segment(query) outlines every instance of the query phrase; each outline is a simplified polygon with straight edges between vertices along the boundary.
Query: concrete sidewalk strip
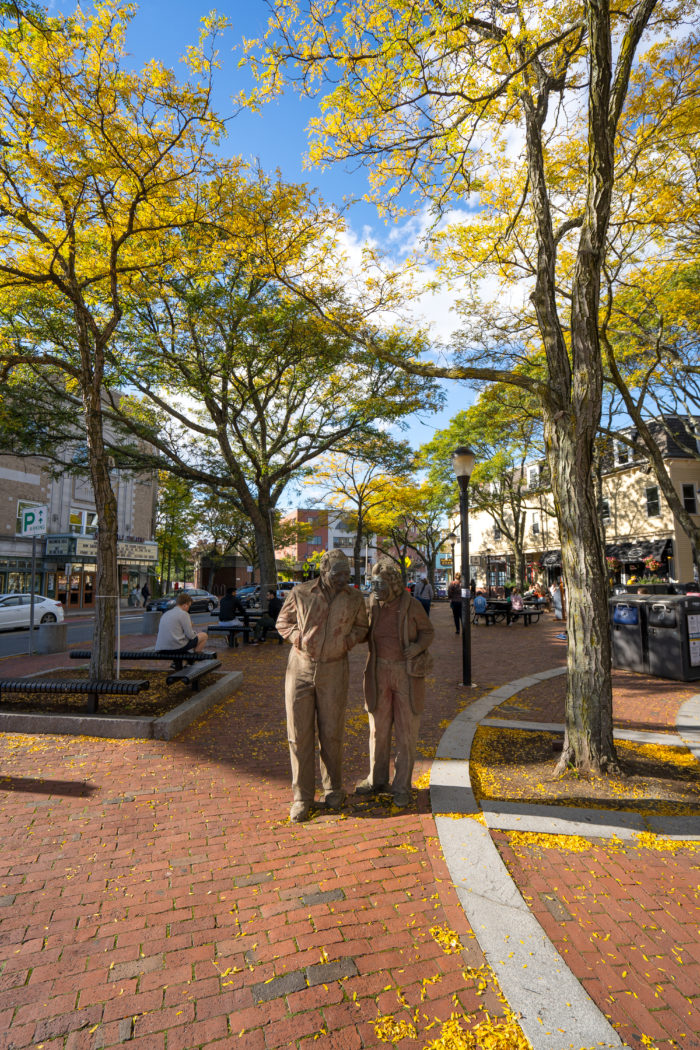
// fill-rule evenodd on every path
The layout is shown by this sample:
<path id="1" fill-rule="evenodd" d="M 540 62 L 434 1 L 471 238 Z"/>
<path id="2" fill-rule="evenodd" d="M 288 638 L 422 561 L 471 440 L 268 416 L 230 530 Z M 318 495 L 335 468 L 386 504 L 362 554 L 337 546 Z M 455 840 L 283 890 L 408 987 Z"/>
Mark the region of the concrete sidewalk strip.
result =
<path id="1" fill-rule="evenodd" d="M 519 1016 L 519 1023 L 535 1050 L 577 1050 L 591 1046 L 619 1050 L 625 1045 L 583 989 L 531 913 L 499 857 L 487 830 L 471 819 L 455 820 L 437 816 L 436 823 L 444 854 L 466 916 L 510 1006 Z"/>
<path id="2" fill-rule="evenodd" d="M 613 729 L 613 739 L 649 744 L 654 744 L 673 747 L 687 747 L 685 740 L 677 733 L 648 730 L 631 730 Z M 491 718 L 483 718 L 479 724 L 484 727 L 501 728 L 525 731 L 553 733 L 563 735 L 565 728 L 563 723 L 547 723 Z"/>
<path id="3" fill-rule="evenodd" d="M 535 1050 L 579 1050 L 583 1047 L 622 1048 L 624 1043 L 569 969 L 524 901 L 505 866 L 487 828 L 467 814 L 480 815 L 483 808 L 475 801 L 469 778 L 469 755 L 472 741 L 481 720 L 506 699 L 547 679 L 542 675 L 519 679 L 495 690 L 460 713 L 441 739 L 431 771 L 431 805 L 446 863 L 465 914 L 512 1009 L 519 1015 L 519 1023 Z M 618 814 L 605 815 L 609 823 L 596 826 L 596 835 L 628 822 Z M 532 830 L 528 819 L 535 814 L 507 814 L 518 830 Z M 587 822 L 576 809 L 577 827 L 591 832 L 596 816 Z M 541 814 L 538 829 L 553 833 L 552 817 Z M 494 820 L 506 816 L 511 804 L 502 803 L 491 811 Z M 566 829 L 566 815 L 558 814 L 559 826 Z M 490 816 L 483 807 L 487 823 Z"/>

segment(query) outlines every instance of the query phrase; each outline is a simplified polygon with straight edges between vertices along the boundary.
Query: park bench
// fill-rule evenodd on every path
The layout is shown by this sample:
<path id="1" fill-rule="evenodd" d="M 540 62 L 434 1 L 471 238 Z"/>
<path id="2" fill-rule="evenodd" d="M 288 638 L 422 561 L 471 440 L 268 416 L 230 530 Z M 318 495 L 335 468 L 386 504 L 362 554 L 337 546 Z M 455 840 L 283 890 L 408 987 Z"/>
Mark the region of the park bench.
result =
<path id="1" fill-rule="evenodd" d="M 522 617 L 524 626 L 529 626 L 532 622 L 537 623 L 543 611 L 537 607 L 531 607 L 525 606 L 522 610 L 516 611 L 511 610 L 510 615 L 511 622 L 512 621 Z"/>
<path id="2" fill-rule="evenodd" d="M 67 680 L 41 678 L 37 679 L 18 678 L 14 679 L 0 679 L 0 703 L 3 693 L 72 694 L 87 694 L 86 712 L 90 714 L 98 712 L 98 695 L 135 695 L 150 686 L 148 680 L 97 680 L 89 679 Z"/>
<path id="3" fill-rule="evenodd" d="M 179 663 L 181 667 L 183 662 L 190 664 L 216 659 L 218 655 L 212 651 L 195 652 L 191 651 L 184 654 L 178 651 L 158 650 L 125 650 L 118 653 L 120 660 L 141 660 L 168 661 L 172 663 Z M 90 659 L 92 654 L 90 650 L 75 649 L 70 651 L 69 656 L 74 659 Z"/>
<path id="4" fill-rule="evenodd" d="M 249 644 L 252 627 L 244 625 L 230 625 L 210 624 L 205 627 L 207 634 L 222 634 L 226 635 L 228 647 L 237 647 L 237 637 L 240 633 L 243 637 L 244 644 Z"/>
<path id="5" fill-rule="evenodd" d="M 166 682 L 170 685 L 180 682 L 190 685 L 193 691 L 198 691 L 200 682 L 198 681 L 211 671 L 221 667 L 221 661 L 217 659 L 206 660 L 178 670 L 174 670 L 167 675 Z"/>

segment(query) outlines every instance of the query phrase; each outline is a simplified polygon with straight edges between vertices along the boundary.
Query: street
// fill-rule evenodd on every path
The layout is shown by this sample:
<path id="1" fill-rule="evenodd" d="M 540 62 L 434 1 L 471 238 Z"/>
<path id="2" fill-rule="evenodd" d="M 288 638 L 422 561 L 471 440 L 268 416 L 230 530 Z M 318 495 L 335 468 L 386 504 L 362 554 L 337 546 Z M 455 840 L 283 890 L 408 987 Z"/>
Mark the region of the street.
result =
<path id="1" fill-rule="evenodd" d="M 30 637 L 28 629 L 17 629 L 0 633 L 0 659 L 27 653 L 29 649 Z M 81 642 L 90 643 L 92 639 L 93 623 L 94 616 L 87 612 L 84 618 L 67 617 L 66 621 L 68 625 L 67 636 L 68 646 Z M 143 615 L 143 610 L 123 610 L 121 616 L 121 629 L 123 634 L 132 633 L 138 630 L 138 624 Z M 206 612 L 191 615 L 193 622 L 197 624 L 209 623 L 214 617 Z"/>

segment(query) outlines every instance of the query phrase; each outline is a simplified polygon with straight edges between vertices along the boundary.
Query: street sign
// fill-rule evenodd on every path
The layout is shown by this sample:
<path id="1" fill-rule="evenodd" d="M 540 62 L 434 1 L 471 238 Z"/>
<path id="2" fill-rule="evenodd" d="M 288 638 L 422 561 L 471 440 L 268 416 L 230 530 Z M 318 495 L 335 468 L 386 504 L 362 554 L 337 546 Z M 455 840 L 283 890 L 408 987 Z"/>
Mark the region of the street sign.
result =
<path id="1" fill-rule="evenodd" d="M 21 513 L 22 521 L 22 535 L 29 536 L 42 536 L 46 534 L 47 528 L 48 506 L 37 506 L 22 509 Z"/>

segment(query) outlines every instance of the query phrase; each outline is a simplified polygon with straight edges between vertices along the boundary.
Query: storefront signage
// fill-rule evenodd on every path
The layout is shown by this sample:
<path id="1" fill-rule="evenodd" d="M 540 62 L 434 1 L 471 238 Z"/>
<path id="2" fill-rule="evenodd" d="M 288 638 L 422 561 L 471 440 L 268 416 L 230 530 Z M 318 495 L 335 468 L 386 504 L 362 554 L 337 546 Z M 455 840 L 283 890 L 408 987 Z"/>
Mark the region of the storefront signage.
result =
<path id="1" fill-rule="evenodd" d="M 46 540 L 46 558 L 56 557 L 88 560 L 92 562 L 96 560 L 98 547 L 96 538 L 83 536 L 48 536 Z M 157 562 L 158 556 L 158 547 L 156 542 L 137 542 L 119 541 L 117 545 L 117 558 L 120 563 L 138 563 L 153 564 Z"/>

